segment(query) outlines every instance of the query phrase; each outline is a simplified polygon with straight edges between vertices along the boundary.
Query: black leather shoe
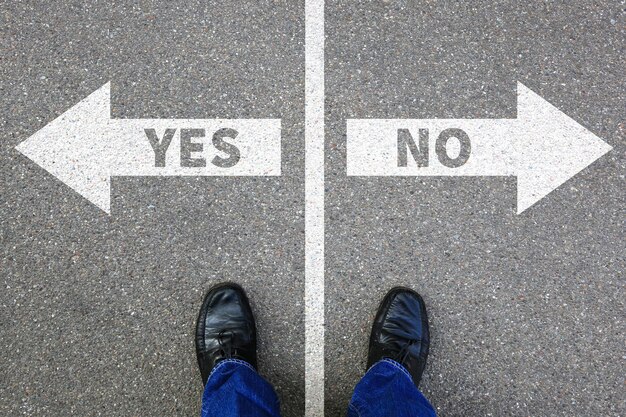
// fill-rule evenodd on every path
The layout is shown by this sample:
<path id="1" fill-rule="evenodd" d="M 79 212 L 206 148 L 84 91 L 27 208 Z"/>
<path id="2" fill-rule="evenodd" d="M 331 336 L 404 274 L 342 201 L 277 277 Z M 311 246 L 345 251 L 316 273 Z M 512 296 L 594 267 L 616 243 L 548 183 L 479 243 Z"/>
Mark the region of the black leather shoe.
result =
<path id="1" fill-rule="evenodd" d="M 231 283 L 223 283 L 212 288 L 206 295 L 199 314 L 196 327 L 196 351 L 203 384 L 206 384 L 209 375 L 218 362 L 225 359 L 239 359 L 247 362 L 257 369 L 257 345 L 255 320 L 247 297 L 243 289 L 239 285 Z"/>
<path id="2" fill-rule="evenodd" d="M 427 315 L 424 301 L 419 294 L 407 288 L 397 287 L 389 291 L 381 303 L 375 318 L 370 339 L 368 362 L 368 369 L 377 362 L 384 358 L 388 358 L 397 361 L 405 367 L 412 377 L 414 384 L 418 386 L 426 364 L 429 348 L 429 331 Z"/>

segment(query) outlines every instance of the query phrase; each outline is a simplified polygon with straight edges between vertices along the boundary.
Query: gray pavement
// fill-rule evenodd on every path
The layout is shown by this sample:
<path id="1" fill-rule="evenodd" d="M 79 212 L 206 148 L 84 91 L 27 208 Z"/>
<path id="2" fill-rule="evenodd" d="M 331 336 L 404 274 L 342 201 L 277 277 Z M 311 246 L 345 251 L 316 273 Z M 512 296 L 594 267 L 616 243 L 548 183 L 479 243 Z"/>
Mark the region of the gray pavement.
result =
<path id="1" fill-rule="evenodd" d="M 258 317 L 261 371 L 279 390 L 285 416 L 302 416 L 304 404 L 304 242 L 303 199 L 304 19 L 302 2 L 215 2 L 193 1 L 161 2 L 2 2 L 0 79 L 2 134 L 0 157 L 0 258 L 2 290 L 0 294 L 0 415 L 57 416 L 67 415 L 144 416 L 198 416 L 202 386 L 196 363 L 193 338 L 195 319 L 206 289 L 223 279 L 241 282 L 247 289 Z M 113 178 L 110 217 L 12 148 L 110 79 L 112 83 L 112 115 L 117 118 L 282 118 L 283 133 L 283 176 L 272 178 Z"/>
<path id="2" fill-rule="evenodd" d="M 342 416 L 353 387 L 364 371 L 370 325 L 381 297 L 392 285 L 405 284 L 421 292 L 429 308 L 434 341 L 422 389 L 442 416 L 518 416 L 625 415 L 624 366 L 624 298 L 624 140 L 626 136 L 625 77 L 626 22 L 623 1 L 517 2 L 388 1 L 326 2 L 327 47 L 326 318 L 326 388 L 327 417 Z M 516 82 L 520 81 L 614 146 L 614 150 L 519 216 L 515 212 L 515 178 L 362 178 L 345 176 L 345 119 L 353 118 L 515 118 Z"/>
<path id="3" fill-rule="evenodd" d="M 241 282 L 247 289 L 258 317 L 261 373 L 277 387 L 286 417 L 304 414 L 304 1 L 186 1 L 168 2 L 0 2 L 0 132 L 0 415 L 194 416 L 199 413 L 201 386 L 193 345 L 194 321 L 205 290 L 224 279 Z M 625 415 L 624 278 L 624 190 L 626 6 L 623 1 L 516 2 L 326 1 L 326 416 L 343 416 L 354 385 L 363 373 L 371 321 L 381 297 L 395 284 L 408 285 L 422 293 L 429 307 L 433 336 L 430 358 L 422 388 L 442 416 L 514 416 Z M 515 214 L 515 178 L 367 178 L 345 177 L 345 119 L 350 118 L 514 118 L 519 80 L 612 145 L 614 149 L 521 215 Z M 282 118 L 283 176 L 275 178 L 113 178 L 110 217 L 16 151 L 13 147 L 110 79 L 112 83 L 112 115 L 117 118 Z"/>

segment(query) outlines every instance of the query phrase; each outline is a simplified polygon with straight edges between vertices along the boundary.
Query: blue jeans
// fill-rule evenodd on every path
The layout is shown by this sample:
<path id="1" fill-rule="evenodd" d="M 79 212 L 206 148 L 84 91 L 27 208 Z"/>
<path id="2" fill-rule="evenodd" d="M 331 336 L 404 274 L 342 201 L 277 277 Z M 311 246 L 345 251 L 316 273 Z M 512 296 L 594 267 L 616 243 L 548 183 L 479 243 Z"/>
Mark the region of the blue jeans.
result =
<path id="1" fill-rule="evenodd" d="M 271 385 L 265 380 L 246 362 L 237 360 L 225 360 L 218 363 L 210 375 L 205 388 L 202 401 L 202 417 L 280 417 L 279 400 Z M 389 359 L 383 359 L 370 368 L 355 388 L 348 410 L 347 417 L 436 417 L 435 411 L 428 401 L 414 385 L 409 374 L 402 365 Z"/>

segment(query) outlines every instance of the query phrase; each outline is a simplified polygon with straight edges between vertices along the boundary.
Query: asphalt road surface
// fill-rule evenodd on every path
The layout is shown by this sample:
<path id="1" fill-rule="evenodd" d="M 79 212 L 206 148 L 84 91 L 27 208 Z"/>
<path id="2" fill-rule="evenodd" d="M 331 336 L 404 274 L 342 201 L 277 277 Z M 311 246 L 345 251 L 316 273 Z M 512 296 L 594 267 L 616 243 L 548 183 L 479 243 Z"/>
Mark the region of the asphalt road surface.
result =
<path id="1" fill-rule="evenodd" d="M 626 56 L 626 4 L 613 1 L 524 2 L 380 1 L 341 2 L 327 1 L 326 135 L 326 368 L 327 416 L 342 416 L 354 384 L 364 372 L 370 325 L 381 297 L 392 285 L 408 285 L 423 294 L 429 310 L 433 336 L 431 354 L 422 388 L 441 416 L 519 416 L 626 415 L 624 382 L 625 332 L 624 145 L 626 134 L 625 80 Z M 615 149 L 526 211 L 516 215 L 515 178 L 408 178 L 346 177 L 346 118 L 515 118 L 516 82 L 520 81 L 612 145 Z"/>
<path id="2" fill-rule="evenodd" d="M 193 345 L 195 319 L 204 293 L 212 284 L 227 280 L 241 282 L 248 291 L 258 320 L 260 371 L 277 388 L 285 417 L 304 415 L 304 104 L 304 1 L 88 1 L 0 2 L 0 15 L 0 415 L 198 416 L 202 388 Z M 355 382 L 364 374 L 370 325 L 381 297 L 394 285 L 408 285 L 422 293 L 429 309 L 433 340 L 422 388 L 441 416 L 625 416 L 625 318 L 624 148 L 626 136 L 626 5 L 623 1 L 495 2 L 378 1 L 326 1 L 326 391 L 326 416 L 343 417 Z M 516 181 L 513 177 L 425 178 L 346 177 L 346 118 L 513 118 L 518 80 L 613 146 L 613 150 L 523 213 L 516 214 Z M 109 80 L 113 118 L 282 118 L 282 177 L 114 177 L 109 216 L 13 148 Z"/>
<path id="3" fill-rule="evenodd" d="M 285 416 L 302 416 L 304 408 L 304 85 L 304 18 L 302 2 L 207 2 L 203 1 L 73 2 L 3 2 L 0 10 L 2 53 L 0 72 L 2 99 L 1 187 L 0 196 L 2 288 L 0 295 L 0 415 L 58 416 L 65 415 L 148 416 L 199 415 L 202 386 L 195 358 L 193 331 L 203 295 L 211 285 L 226 280 L 241 282 L 248 292 L 258 319 L 261 371 L 280 392 Z M 283 154 L 281 177 L 256 178 L 226 177 L 113 178 L 110 217 L 16 151 L 13 147 L 108 81 L 111 85 L 112 116 L 118 118 L 282 118 Z"/>

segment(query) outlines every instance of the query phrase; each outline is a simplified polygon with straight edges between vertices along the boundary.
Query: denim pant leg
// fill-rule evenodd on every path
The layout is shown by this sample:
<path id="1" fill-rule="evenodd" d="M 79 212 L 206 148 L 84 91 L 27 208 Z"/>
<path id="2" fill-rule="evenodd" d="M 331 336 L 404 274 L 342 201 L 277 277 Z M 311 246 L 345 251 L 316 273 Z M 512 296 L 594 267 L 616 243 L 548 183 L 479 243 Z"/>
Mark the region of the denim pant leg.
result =
<path id="1" fill-rule="evenodd" d="M 407 370 L 401 364 L 389 359 L 383 359 L 372 366 L 356 386 L 349 406 L 348 417 L 436 417 L 435 410 L 414 384 Z"/>
<path id="2" fill-rule="evenodd" d="M 201 417 L 280 417 L 279 399 L 273 388 L 266 380 L 262 378 L 252 366 L 244 361 L 233 359 L 228 359 L 219 362 L 212 371 L 209 377 L 203 393 Z"/>

